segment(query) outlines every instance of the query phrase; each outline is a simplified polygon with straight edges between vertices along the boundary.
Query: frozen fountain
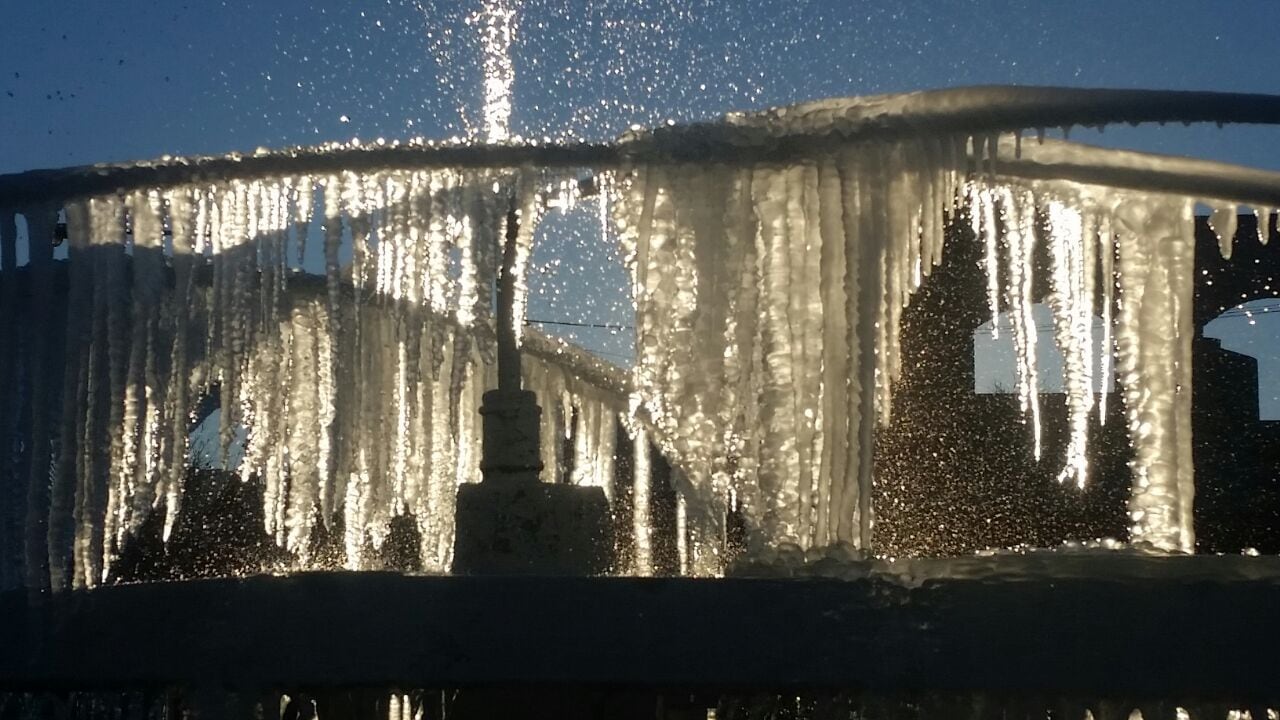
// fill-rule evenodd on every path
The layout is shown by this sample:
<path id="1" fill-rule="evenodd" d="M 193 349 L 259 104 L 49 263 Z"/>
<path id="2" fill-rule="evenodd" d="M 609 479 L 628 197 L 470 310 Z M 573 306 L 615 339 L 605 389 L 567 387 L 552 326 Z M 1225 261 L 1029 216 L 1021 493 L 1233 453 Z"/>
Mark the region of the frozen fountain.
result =
<path id="1" fill-rule="evenodd" d="M 31 172 L 0 177 L 0 490 L 0 714 L 145 717 L 258 713 L 409 717 L 515 715 L 538 703 L 566 716 L 917 717 L 1130 717 L 1274 717 L 1279 565 L 1270 557 L 1196 555 L 1191 402 L 1198 202 L 1209 206 L 1223 257 L 1271 239 L 1280 175 L 1200 161 L 1100 149 L 1045 138 L 1043 129 L 1161 122 L 1280 123 L 1280 97 L 1215 93 L 983 87 L 825 101 L 630 134 L 610 144 L 491 144 L 375 143 Z M 912 300 L 965 247 L 981 260 L 988 316 L 1008 313 L 1017 357 L 1017 398 L 1035 454 L 1042 453 L 1035 344 L 1054 343 L 1064 356 L 1066 421 L 1057 482 L 1081 489 L 1091 484 L 1090 438 L 1119 407 L 1132 454 L 1125 541 L 1075 537 L 1075 545 L 948 558 L 888 557 L 877 548 L 875 435 L 894 419 L 894 392 L 908 375 L 902 326 Z M 587 198 L 620 236 L 635 299 L 636 357 L 629 370 L 522 327 L 534 230 L 548 206 Z M 214 394 L 221 409 L 220 445 L 249 428 L 238 475 L 266 552 L 196 573 L 223 578 L 148 584 L 138 567 L 174 562 L 165 543 L 212 521 L 188 507 L 190 436 L 197 407 Z M 1031 307 L 1046 299 L 1053 329 L 1039 335 Z M 299 271 L 306 252 L 322 253 L 322 276 Z M 407 542 L 404 562 L 389 561 L 387 548 Z M 1119 398 L 1100 385 L 1114 367 Z M 1093 315 L 1103 316 L 1100 354 Z"/>

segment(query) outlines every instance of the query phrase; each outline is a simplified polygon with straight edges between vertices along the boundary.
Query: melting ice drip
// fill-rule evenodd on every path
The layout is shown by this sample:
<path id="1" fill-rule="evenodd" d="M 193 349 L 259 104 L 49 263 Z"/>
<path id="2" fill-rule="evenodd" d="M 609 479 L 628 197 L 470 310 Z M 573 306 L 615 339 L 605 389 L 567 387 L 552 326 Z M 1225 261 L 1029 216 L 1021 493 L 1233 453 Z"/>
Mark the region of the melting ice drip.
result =
<path id="1" fill-rule="evenodd" d="M 342 518 L 348 568 L 365 567 L 367 546 L 380 547 L 393 516 L 412 515 L 421 539 L 419 552 L 424 570 L 446 571 L 451 561 L 456 484 L 479 480 L 480 395 L 496 384 L 490 299 L 497 249 L 512 191 L 530 196 L 546 183 L 495 171 L 430 170 L 235 181 L 89 198 L 67 204 L 70 287 L 66 313 L 66 371 L 54 373 L 40 323 L 18 325 L 25 356 L 4 380 L 41 398 L 0 397 L 5 423 L 30 412 L 32 436 L 42 442 L 30 459 L 25 539 L 4 548 L 6 581 L 17 581 L 24 556 L 26 582 L 35 587 L 92 586 L 111 576 L 112 561 L 150 513 L 163 513 L 166 540 L 182 507 L 192 407 L 209 388 L 218 387 L 223 412 L 220 439 L 225 449 L 237 424 L 250 429 L 241 475 L 263 479 L 265 530 L 305 568 L 312 532 Z M 567 409 L 557 416 L 577 422 L 573 482 L 606 486 L 613 478 L 614 415 L 625 407 L 624 397 L 583 377 L 582 367 L 607 370 L 536 337 L 526 338 L 525 385 Z M 324 279 L 292 271 L 305 254 L 315 195 L 322 199 Z M 24 209 L 32 238 L 48 237 L 54 215 L 48 207 Z M 544 463 L 552 470 L 565 466 L 559 442 L 543 440 Z M 33 251 L 31 273 L 48 273 L 52 259 Z M 6 480 L 23 464 L 7 450 L 3 459 Z M 562 422 L 547 422 L 548 433 L 567 434 Z M 350 265 L 339 262 L 349 247 Z"/>

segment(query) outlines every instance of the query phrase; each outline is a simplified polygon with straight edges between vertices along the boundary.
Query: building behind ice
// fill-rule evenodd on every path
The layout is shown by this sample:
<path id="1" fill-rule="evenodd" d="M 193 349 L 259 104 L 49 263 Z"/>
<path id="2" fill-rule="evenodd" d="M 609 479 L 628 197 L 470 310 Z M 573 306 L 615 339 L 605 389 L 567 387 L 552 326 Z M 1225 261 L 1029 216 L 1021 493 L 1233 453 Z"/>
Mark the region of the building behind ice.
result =
<path id="1" fill-rule="evenodd" d="M 518 385 L 537 394 L 542 422 L 510 444 L 535 449 L 541 482 L 599 488 L 611 520 L 611 574 L 871 576 L 903 593 L 923 579 L 979 581 L 1013 571 L 1065 581 L 1097 568 L 1177 584 L 1210 566 L 1164 562 L 1197 549 L 1197 514 L 1249 508 L 1263 548 L 1274 548 L 1275 507 L 1266 428 L 1207 399 L 1210 386 L 1246 388 L 1257 367 L 1197 338 L 1207 319 L 1250 298 L 1274 296 L 1273 208 L 1280 206 L 1280 175 L 1201 161 L 1106 150 L 1044 138 L 1043 128 L 1130 122 L 1280 122 L 1280 98 L 1211 93 L 975 88 L 821 102 L 632 134 L 609 146 L 426 145 L 353 146 L 40 172 L 0 178 L 0 334 L 7 351 L 0 355 L 0 586 L 52 597 L 106 596 L 120 580 L 392 568 L 444 575 L 455 563 L 459 486 L 479 481 L 499 448 L 484 448 L 483 393 L 500 385 L 500 343 L 514 335 L 522 345 Z M 536 223 L 552 202 L 594 202 L 622 243 L 635 305 L 635 363 L 627 370 L 522 327 Z M 1015 349 L 1016 386 L 1004 397 L 973 394 L 972 331 L 1002 314 Z M 919 690 L 909 663 L 872 668 L 855 658 L 838 670 L 801 662 L 782 684 Z M 240 426 L 249 430 L 237 476 L 189 468 L 191 429 L 214 404 L 221 408 L 218 441 L 225 455 Z M 481 682 L 490 668 L 377 675 L 375 662 L 357 679 L 303 672 L 272 681 L 368 685 Z M 754 593 L 816 613 L 858 583 L 782 601 L 765 584 L 673 585 L 680 600 L 720 608 L 696 593 Z M 1063 544 L 1081 551 L 929 561 L 993 546 Z M 1151 669 L 1097 682 L 1117 693 L 1177 686 Z M 761 685 L 761 670 L 743 671 L 743 653 L 724 648 L 719 686 Z M 1251 664 L 1242 680 L 1204 659 L 1205 684 L 1217 697 L 1266 674 Z M 1063 356 L 1062 393 L 1047 394 L 1035 348 L 1053 343 Z M 1227 561 L 1223 583 L 1271 575 L 1271 564 Z M 1019 662 L 1002 691 L 1054 690 Z M 13 632 L 11 647 L 61 647 L 36 627 Z M 61 665 L 18 656 L 11 667 L 47 679 Z M 928 604 L 882 622 L 920 628 L 936 607 Z M 1238 536 L 1201 521 L 1211 549 L 1226 549 Z M 933 660 L 964 653 L 928 638 L 917 649 Z M 358 581 L 326 579 L 335 594 L 368 599 Z M 441 593 L 484 592 L 475 579 L 448 578 Z M 205 588 L 271 594 L 267 579 Z M 541 515 L 503 515 L 559 538 Z M 394 713 L 423 707 L 422 695 L 395 695 Z M 913 647 L 919 637 L 887 631 L 876 642 Z M 520 587 L 560 609 L 568 596 L 543 596 L 552 585 Z M 701 638 L 684 615 L 671 611 L 668 626 Z M 309 252 L 322 257 L 323 275 L 300 272 Z M 1270 596 L 1249 585 L 1245 616 Z M 1178 609 L 1207 614 L 1195 597 L 1177 597 Z M 831 648 L 837 658 L 860 652 L 860 639 Z M 860 608 L 839 616 L 850 626 L 868 626 Z M 1235 449 L 1221 453 L 1204 440 L 1217 432 Z M 1046 328 L 1033 315 L 1042 301 L 1052 313 Z M 1198 203 L 1213 210 L 1208 224 L 1194 216 Z"/>

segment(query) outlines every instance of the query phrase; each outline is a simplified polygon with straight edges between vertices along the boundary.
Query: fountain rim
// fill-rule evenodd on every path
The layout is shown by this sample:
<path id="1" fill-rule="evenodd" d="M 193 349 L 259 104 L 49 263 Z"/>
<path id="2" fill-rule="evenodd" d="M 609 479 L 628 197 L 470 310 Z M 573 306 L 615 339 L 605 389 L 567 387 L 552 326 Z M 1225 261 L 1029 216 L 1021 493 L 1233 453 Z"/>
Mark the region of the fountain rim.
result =
<path id="1" fill-rule="evenodd" d="M 823 689 L 886 692 L 941 691 L 1144 697 L 1170 695 L 1212 698 L 1276 698 L 1276 654 L 1253 638 L 1272 637 L 1280 625 L 1272 609 L 1280 592 L 1274 576 L 1215 573 L 1189 583 L 1176 572 L 1128 573 L 1135 563 L 1150 569 L 1208 567 L 1223 557 L 1109 558 L 1113 573 L 1035 581 L 1012 575 L 935 579 L 916 586 L 873 576 L 852 580 L 818 577 L 732 577 L 726 578 L 610 577 L 432 576 L 377 572 L 321 572 L 129 584 L 46 595 L 13 590 L 0 595 L 0 689 L 84 690 L 208 683 L 230 688 L 277 686 L 554 686 Z M 1260 558 L 1227 559 L 1241 570 Z M 784 617 L 809 617 L 809 623 L 777 622 Z M 1152 613 L 1152 596 L 1162 597 L 1165 606 Z M 423 653 L 434 646 L 454 652 Z M 346 649 L 338 662 L 332 649 Z"/>
<path id="2" fill-rule="evenodd" d="M 737 166 L 811 159 L 832 153 L 832 140 L 845 145 L 869 141 L 948 135 L 992 136 L 1031 128 L 1179 123 L 1254 124 L 1280 125 L 1280 95 L 1215 92 L 986 85 L 877 96 L 822 100 L 758 112 L 729 114 L 723 121 L 669 126 L 629 133 L 612 143 L 441 144 L 419 140 L 365 145 L 355 143 L 211 156 L 198 156 L 34 170 L 0 175 L 0 207 L 56 203 L 81 197 L 206 182 L 258 179 L 270 175 L 323 176 L 355 171 L 406 170 L 435 167 L 475 168 L 570 167 L 605 169 L 646 162 L 671 163 L 696 162 Z M 1001 173 L 1143 189 L 1156 185 L 1162 191 L 1280 206 L 1280 174 L 1210 161 L 1193 161 L 1177 173 L 1150 169 L 1117 173 L 1114 167 L 1067 163 L 1000 162 Z M 824 127 L 802 132 L 766 125 L 771 120 L 813 113 L 836 117 Z M 1164 156 L 1096 149 L 1099 155 L 1112 152 L 1159 158 Z"/>

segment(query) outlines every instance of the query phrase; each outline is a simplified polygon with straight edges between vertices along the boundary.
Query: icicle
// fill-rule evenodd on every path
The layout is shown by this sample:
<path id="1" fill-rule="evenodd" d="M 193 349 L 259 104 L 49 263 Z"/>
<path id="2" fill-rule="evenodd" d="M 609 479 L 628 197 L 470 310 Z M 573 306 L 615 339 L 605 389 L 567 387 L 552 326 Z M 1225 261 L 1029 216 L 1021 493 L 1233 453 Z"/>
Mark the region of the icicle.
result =
<path id="1" fill-rule="evenodd" d="M 538 192 L 536 177 L 531 169 L 522 169 L 517 187 L 517 199 L 519 210 L 519 224 L 516 239 L 516 252 L 514 268 L 515 286 L 515 295 L 512 314 L 517 343 L 522 337 L 528 302 L 528 263 L 532 252 L 533 240 L 543 207 Z"/>
<path id="2" fill-rule="evenodd" d="M 611 505 L 614 503 L 616 491 L 615 486 L 615 450 L 617 435 L 617 427 L 615 417 L 612 411 L 597 400 L 593 400 L 597 405 L 597 421 L 596 425 L 597 435 L 595 446 L 597 480 L 596 484 L 603 488 L 607 499 Z"/>
<path id="3" fill-rule="evenodd" d="M 823 494 L 820 472 L 824 438 L 821 432 L 824 416 L 820 399 L 822 391 L 823 309 L 820 278 L 823 241 L 820 222 L 818 172 L 814 166 L 803 166 L 793 178 L 795 207 L 789 208 L 797 225 L 790 241 L 792 252 L 791 264 L 793 297 L 789 305 L 793 312 L 790 324 L 795 342 L 792 355 L 796 381 L 795 402 L 797 441 L 799 515 L 797 529 L 801 547 L 810 547 L 816 539 L 816 518 L 820 498 Z"/>
<path id="4" fill-rule="evenodd" d="M 970 206 L 970 217 L 974 236 L 984 242 L 986 279 L 988 307 L 991 317 L 993 339 L 998 339 L 1000 280 L 999 274 L 998 249 L 999 240 L 995 220 L 995 213 L 989 190 L 985 186 L 974 184 L 969 188 Z"/>
<path id="5" fill-rule="evenodd" d="M 392 409 L 395 414 L 395 429 L 394 436 L 400 440 L 395 443 L 393 466 L 393 483 L 392 494 L 395 512 L 401 512 L 407 503 L 410 492 L 408 488 L 411 445 L 414 441 L 411 431 L 411 418 L 413 414 L 413 398 L 414 384 L 410 376 L 410 361 L 408 343 L 403 339 L 397 339 L 396 345 L 395 394 Z"/>
<path id="6" fill-rule="evenodd" d="M 633 531 L 635 542 L 635 555 L 633 561 L 633 571 L 636 575 L 649 576 L 654 572 L 652 552 L 652 516 L 650 486 L 652 472 L 648 434 L 643 428 L 636 428 L 633 437 L 634 454 L 633 467 Z"/>
<path id="7" fill-rule="evenodd" d="M 332 504 L 335 467 L 333 427 L 336 411 L 338 365 L 342 360 L 338 352 L 342 335 L 342 279 L 339 266 L 339 254 L 342 237 L 343 184 L 341 178 L 331 175 L 324 182 L 325 219 L 324 224 L 324 249 L 328 302 L 327 313 L 315 329 L 317 345 L 316 389 L 317 415 L 317 450 L 316 463 L 317 499 L 321 512 L 327 511 Z"/>
<path id="8" fill-rule="evenodd" d="M 156 322 L 162 289 L 167 284 L 162 249 L 160 202 L 156 193 L 137 193 L 127 201 L 133 233 L 132 275 L 133 281 L 129 343 L 123 402 L 120 454 L 113 457 L 112 481 L 108 495 L 108 512 L 104 533 L 106 538 L 101 579 L 105 581 L 110 571 L 112 558 L 129 534 L 140 524 L 152 502 L 155 477 L 154 457 L 159 415 L 155 408 L 158 390 L 152 360 L 155 356 Z"/>
<path id="9" fill-rule="evenodd" d="M 250 252 L 249 219 L 249 185 L 235 181 L 223 194 L 221 225 L 221 248 L 215 248 L 215 285 L 221 285 L 222 295 L 212 306 L 216 321 L 214 325 L 221 329 L 212 344 L 218 359 L 217 368 L 221 402 L 219 445 L 222 457 L 227 458 L 237 429 L 242 424 L 244 407 L 241 383 L 252 332 L 251 303 L 251 286 L 257 282 L 257 258 Z M 217 269 L 220 265 L 222 270 L 219 284 Z"/>
<path id="10" fill-rule="evenodd" d="M 1058 477 L 1059 483 L 1071 477 L 1082 489 L 1087 481 L 1088 465 L 1087 449 L 1088 429 L 1088 415 L 1092 407 L 1093 380 L 1092 369 L 1092 307 L 1093 271 L 1092 238 L 1085 238 L 1081 213 L 1053 200 L 1046 208 L 1049 217 L 1048 240 L 1052 268 L 1049 304 L 1053 314 L 1055 340 L 1064 357 L 1064 383 L 1069 411 L 1069 437 L 1065 467 Z"/>
<path id="11" fill-rule="evenodd" d="M 539 365 L 538 375 L 543 379 L 541 386 L 530 386 L 544 404 L 544 412 L 540 430 L 540 452 L 543 465 L 542 478 L 545 482 L 558 483 L 564 481 L 565 460 L 562 456 L 564 430 L 562 426 L 566 421 L 558 407 L 560 398 L 566 393 L 564 372 L 553 366 L 543 366 Z M 530 366 L 529 360 L 525 359 L 525 365 Z"/>
<path id="12" fill-rule="evenodd" d="M 322 512 L 329 508 L 334 494 L 334 425 L 336 414 L 338 356 L 335 345 L 339 337 L 338 308 L 330 307 L 328 316 L 317 320 L 316 335 L 316 383 L 317 423 L 314 429 L 317 435 L 316 468 L 316 509 Z"/>
<path id="13" fill-rule="evenodd" d="M 285 538 L 284 547 L 292 552 L 305 552 L 315 518 L 319 485 L 318 470 L 319 436 L 317 429 L 321 424 L 321 400 L 318 384 L 322 382 L 320 375 L 320 336 L 323 331 L 315 306 L 305 306 L 294 310 L 292 326 L 293 343 L 290 367 L 289 430 L 285 448 L 287 460 L 288 493 L 285 502 L 284 528 Z"/>
<path id="14" fill-rule="evenodd" d="M 1254 207 L 1253 210 L 1256 222 L 1256 234 L 1260 245 L 1265 246 L 1268 242 L 1270 234 L 1270 230 L 1269 225 L 1271 217 L 1271 210 L 1267 208 Z"/>
<path id="15" fill-rule="evenodd" d="M 366 513 L 369 500 L 368 490 L 371 478 L 368 468 L 367 451 L 362 447 L 356 450 L 357 456 L 354 473 L 348 481 L 344 507 L 345 526 L 344 531 L 344 567 L 349 570 L 363 570 L 364 525 L 358 522 Z"/>
<path id="16" fill-rule="evenodd" d="M 143 385 L 142 412 L 138 450 L 141 456 L 136 464 L 134 480 L 134 500 L 127 529 L 129 533 L 135 532 L 154 504 L 155 492 L 165 468 L 160 445 L 160 429 L 168 383 L 160 380 L 159 361 L 164 344 L 160 324 L 163 305 L 168 291 L 168 280 L 163 233 L 163 203 L 158 193 L 153 191 L 147 194 L 146 222 L 135 226 L 134 281 L 144 294 L 141 304 L 145 318 L 145 342 L 141 376 Z"/>
<path id="17" fill-rule="evenodd" d="M 848 403 L 849 354 L 848 337 L 850 316 L 846 314 L 846 239 L 843 223 L 842 190 L 839 172 L 835 163 L 824 163 L 819 170 L 819 212 L 818 225 L 821 248 L 816 254 L 820 258 L 819 291 L 822 299 L 821 364 L 821 411 L 819 422 L 821 440 L 816 487 L 814 542 L 819 547 L 837 542 L 840 527 L 848 522 L 839 512 L 847 478 L 857 474 L 849 468 Z"/>
<path id="18" fill-rule="evenodd" d="M 843 219 L 845 268 L 843 284 L 847 325 L 844 342 L 839 348 L 847 353 L 848 383 L 845 407 L 848 424 L 843 444 L 846 449 L 846 471 L 843 477 L 833 477 L 831 504 L 836 516 L 835 536 L 837 541 L 866 547 L 870 531 L 871 454 L 867 449 L 875 426 L 877 353 L 873 340 L 876 330 L 873 323 L 879 307 L 878 287 L 874 279 L 881 238 L 870 234 L 869 192 L 868 185 L 871 181 L 860 153 L 851 152 L 841 157 L 840 178 L 840 207 Z"/>
<path id="19" fill-rule="evenodd" d="M 415 517 L 420 534 L 419 557 L 424 568 L 434 568 L 436 548 L 441 542 L 434 534 L 436 525 L 430 479 L 432 474 L 432 452 L 433 392 L 434 384 L 430 375 L 431 351 L 423 347 L 424 340 L 429 342 L 429 336 L 422 332 L 420 325 L 414 324 L 406 350 L 406 357 L 413 380 L 409 397 L 413 409 L 409 416 L 410 433 L 408 439 L 412 443 L 404 490 L 406 506 Z"/>
<path id="20" fill-rule="evenodd" d="M 903 157 L 905 150 L 901 145 L 886 147 L 881 156 L 881 169 L 884 179 L 874 185 L 881 201 L 872 205 L 880 209 L 875 218 L 881 225 L 879 231 L 886 238 L 880 267 L 882 300 L 879 333 L 881 411 L 880 420 L 883 425 L 890 420 L 892 388 L 901 373 L 900 321 L 910 297 L 911 288 L 908 278 L 910 273 L 916 241 L 910 218 L 910 206 L 915 199 L 909 175 L 910 167 Z"/>
<path id="21" fill-rule="evenodd" d="M 863 379 L 873 390 L 874 404 L 873 411 L 881 424 L 887 424 L 892 409 L 892 384 L 898 349 L 895 345 L 895 329 L 890 321 L 900 313 L 900 296 L 893 292 L 892 279 L 893 256 L 901 239 L 890 236 L 890 218 L 888 180 L 894 170 L 886 148 L 874 145 L 867 148 L 867 154 L 859 170 L 860 176 L 859 188 L 863 195 L 859 198 L 860 218 L 859 234 L 864 238 L 875 238 L 876 249 L 864 253 L 867 260 L 863 281 L 866 296 L 861 304 L 865 313 L 858 323 L 868 331 L 861 340 L 873 351 L 874 374 L 868 369 Z M 862 423 L 862 440 L 869 442 L 875 421 Z"/>
<path id="22" fill-rule="evenodd" d="M 1033 277 L 1036 218 L 1036 204 L 1029 192 L 1001 188 L 999 192 L 1004 213 L 1005 240 L 1007 248 L 1007 284 L 1004 288 L 1016 355 L 1017 389 L 1021 411 L 1031 420 L 1035 459 L 1041 458 L 1041 432 L 1037 362 L 1037 330 L 1034 316 Z"/>
<path id="23" fill-rule="evenodd" d="M 594 178 L 597 193 L 596 197 L 598 208 L 598 223 L 599 235 L 601 242 L 610 242 L 610 220 L 611 212 L 610 205 L 616 192 L 615 186 L 616 180 L 613 172 L 598 172 Z"/>
<path id="24" fill-rule="evenodd" d="M 1220 251 L 1223 258 L 1227 260 L 1231 260 L 1234 244 L 1234 238 L 1238 220 L 1237 209 L 1236 205 L 1226 205 L 1215 208 L 1212 212 L 1209 219 L 1209 225 L 1218 238 Z"/>
<path id="25" fill-rule="evenodd" d="M 676 538 L 679 573 L 683 576 L 690 576 L 692 567 L 689 544 L 688 513 L 687 502 L 683 493 L 677 493 L 676 522 Z"/>
<path id="26" fill-rule="evenodd" d="M 462 192 L 467 196 L 459 201 L 459 206 L 451 209 L 451 214 L 458 220 L 458 236 L 455 241 L 459 252 L 459 276 L 456 318 L 459 325 L 464 328 L 472 328 L 477 316 L 477 307 L 473 300 L 478 297 L 477 290 L 480 284 L 480 260 L 478 250 L 477 228 L 471 210 L 473 191 L 469 185 Z M 486 305 L 489 301 L 485 295 Z"/>
<path id="27" fill-rule="evenodd" d="M 581 406 L 572 401 L 571 396 L 566 395 L 571 404 L 573 422 L 571 436 L 573 450 L 571 484 L 578 486 L 589 486 L 594 484 L 595 477 L 594 456 L 591 451 L 592 435 L 591 429 L 593 408 L 585 405 Z"/>
<path id="28" fill-rule="evenodd" d="M 1110 214 L 1104 214 L 1099 217 L 1098 236 L 1098 250 L 1100 261 L 1100 281 L 1102 285 L 1102 328 L 1103 334 L 1100 354 L 1100 395 L 1098 403 L 1100 424 L 1105 424 L 1107 417 L 1107 401 L 1110 391 L 1112 370 L 1111 365 L 1114 352 L 1113 333 L 1113 310 L 1115 303 L 1115 262 L 1116 252 L 1115 235 Z"/>
<path id="29" fill-rule="evenodd" d="M 1119 246 L 1119 275 L 1123 300 L 1117 331 L 1118 366 L 1125 392 L 1131 439 L 1134 445 L 1133 488 L 1130 503 L 1132 541 L 1167 551 L 1192 552 L 1195 544 L 1190 508 L 1194 490 L 1190 429 L 1192 312 L 1192 275 L 1194 268 L 1193 204 L 1190 200 L 1132 197 L 1120 202 L 1116 217 L 1123 231 Z"/>
<path id="30" fill-rule="evenodd" d="M 450 550 L 442 539 L 452 537 L 452 519 L 445 510 L 456 492 L 457 477 L 456 462 L 450 420 L 451 409 L 449 383 L 441 380 L 452 376 L 451 365 L 453 354 L 447 347 L 442 354 L 444 358 L 437 380 L 433 385 L 431 432 L 432 436 L 430 492 L 434 500 L 433 505 L 439 509 L 436 514 L 436 533 L 437 547 L 432 565 L 443 569 L 448 567 Z"/>
<path id="31" fill-rule="evenodd" d="M 751 170 L 735 170 L 726 180 L 725 189 L 726 195 L 720 227 L 726 254 L 721 263 L 726 274 L 723 286 L 727 295 L 723 350 L 721 359 L 722 371 L 720 418 L 724 418 L 721 439 L 721 456 L 737 459 L 728 469 L 732 474 L 732 491 L 748 527 L 747 542 L 757 548 L 768 541 L 760 531 L 765 510 L 756 480 L 759 458 L 754 440 L 758 426 L 758 386 L 760 353 L 758 305 L 757 263 L 755 240 L 755 218 L 751 206 Z"/>
<path id="32" fill-rule="evenodd" d="M 93 470 L 83 478 L 85 500 L 79 519 L 80 532 L 77 538 L 76 586 L 94 586 L 101 581 L 105 556 L 109 551 L 119 519 L 120 499 L 119 484 L 124 476 L 123 467 L 125 460 L 124 419 L 131 337 L 127 314 L 129 304 L 123 223 L 124 205 L 114 198 L 95 208 L 94 230 L 96 239 L 106 246 L 101 252 L 105 267 L 95 269 L 95 276 L 103 279 L 102 284 L 95 282 L 95 307 L 105 307 L 104 322 L 95 326 L 94 342 L 106 347 L 107 381 L 104 396 L 108 403 L 106 424 L 94 427 L 100 443 L 85 448 L 86 454 L 94 456 L 85 463 Z M 110 447 L 105 466 L 98 467 L 98 450 L 104 446 Z M 112 487 L 116 488 L 113 502 Z"/>
<path id="33" fill-rule="evenodd" d="M 924 265 L 924 272 L 926 276 L 942 261 L 942 253 L 945 239 L 946 219 L 949 209 L 954 202 L 954 197 L 949 194 L 952 181 L 950 169 L 946 166 L 945 149 L 945 140 L 931 137 L 924 141 L 925 158 L 923 171 L 926 175 L 927 191 L 924 197 L 923 214 L 925 221 L 922 240 Z"/>
<path id="34" fill-rule="evenodd" d="M 447 173 L 435 173 L 430 178 L 430 226 L 427 238 L 430 252 L 427 275 L 425 281 L 429 283 L 426 294 L 433 311 L 443 314 L 449 311 L 450 298 L 453 294 L 452 281 L 448 268 L 447 246 L 456 244 L 456 240 L 461 228 L 456 196 L 456 178 Z M 467 273 L 469 269 L 458 268 L 461 275 Z"/>
<path id="35" fill-rule="evenodd" d="M 765 513 L 766 533 L 777 541 L 797 542 L 799 528 L 798 497 L 795 482 L 799 472 L 796 450 L 796 419 L 792 413 L 794 406 L 791 395 L 794 387 L 791 335 L 787 310 L 789 305 L 791 280 L 788 266 L 791 258 L 788 242 L 788 183 L 784 174 L 769 170 L 757 170 L 753 179 L 753 198 L 759 218 L 757 251 L 762 263 L 762 300 L 766 308 L 763 319 L 767 341 L 764 350 L 765 383 L 761 399 L 762 441 L 759 481 L 769 505 Z"/>
<path id="36" fill-rule="evenodd" d="M 296 256 L 297 268 L 305 267 L 309 230 L 312 220 L 315 187 L 313 178 L 304 175 L 296 179 L 292 184 L 294 209 L 293 222 L 295 229 Z"/>
<path id="37" fill-rule="evenodd" d="M 287 490 L 289 427 L 291 420 L 291 404 L 294 393 L 306 391 L 294 379 L 294 352 L 295 326 L 291 312 L 269 328 L 268 341 L 259 350 L 258 361 L 262 366 L 261 381 L 272 388 L 287 388 L 288 391 L 268 391 L 258 409 L 255 426 L 250 435 L 246 457 L 242 464 L 242 477 L 247 479 L 250 473 L 259 467 L 264 483 L 263 513 L 265 529 L 281 547 L 285 545 L 286 521 L 288 502 Z"/>
<path id="38" fill-rule="evenodd" d="M 456 440 L 457 456 L 456 478 L 455 485 L 476 481 L 480 478 L 479 457 L 480 436 L 478 410 L 481 400 L 477 388 L 475 368 L 479 365 L 477 357 L 472 353 L 462 361 L 462 377 L 456 403 L 457 417 L 454 431 Z"/>
<path id="39" fill-rule="evenodd" d="M 73 585 L 74 511 L 80 461 L 87 446 L 84 423 L 92 399 L 88 391 L 95 378 L 92 347 L 93 317 L 93 260 L 91 251 L 92 213 L 87 200 L 69 204 L 66 209 L 69 247 L 69 289 L 66 338 L 66 364 L 63 380 L 63 401 L 58 455 L 54 469 L 47 516 L 47 551 L 50 587 L 56 592 Z M 0 568 L 4 567 L 6 559 L 18 557 L 17 548 L 9 546 L 9 542 L 0 542 L 0 551 L 14 554 L 0 559 Z M 12 478 L 0 475 L 0 483 L 18 484 Z M 4 430 L 5 416 L 0 415 L 0 431 Z M 0 586 L 5 586 L 10 578 L 0 578 Z M 0 398 L 0 414 L 7 411 Z M 0 300 L 0 312 L 5 312 L 4 300 Z M 6 377 L 4 370 L 0 368 L 0 378 Z M 9 455 L 9 447 L 0 450 Z M 10 541 L 8 532 L 2 541 Z M 9 511 L 7 507 L 0 510 L 0 514 Z"/>

